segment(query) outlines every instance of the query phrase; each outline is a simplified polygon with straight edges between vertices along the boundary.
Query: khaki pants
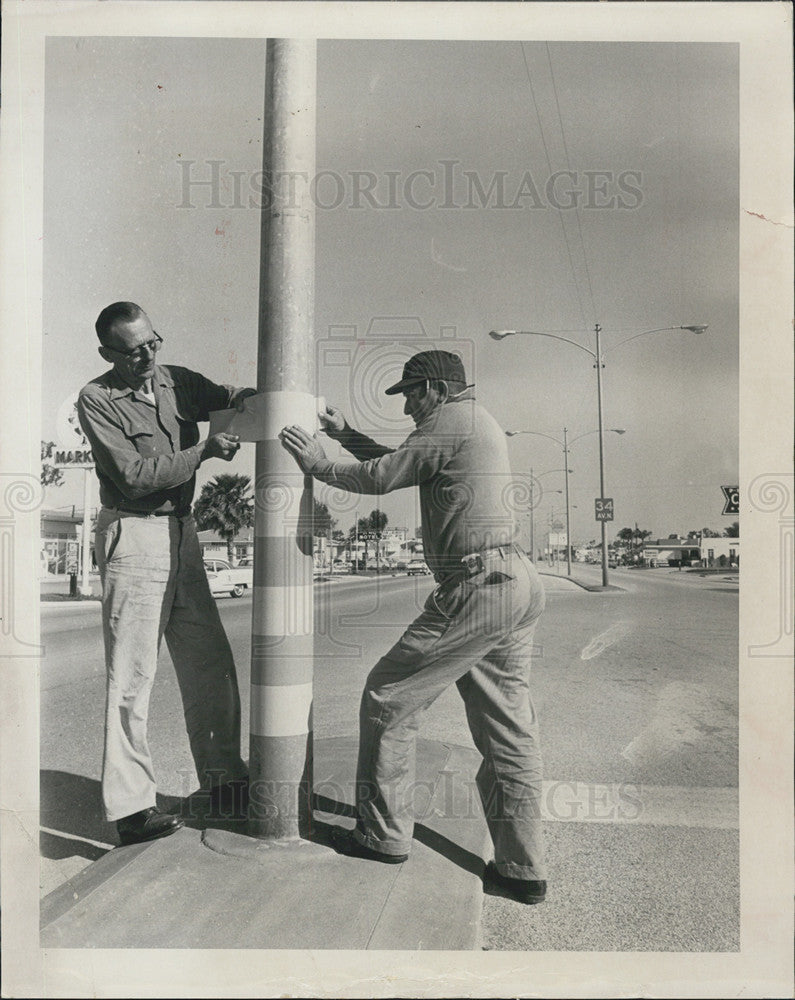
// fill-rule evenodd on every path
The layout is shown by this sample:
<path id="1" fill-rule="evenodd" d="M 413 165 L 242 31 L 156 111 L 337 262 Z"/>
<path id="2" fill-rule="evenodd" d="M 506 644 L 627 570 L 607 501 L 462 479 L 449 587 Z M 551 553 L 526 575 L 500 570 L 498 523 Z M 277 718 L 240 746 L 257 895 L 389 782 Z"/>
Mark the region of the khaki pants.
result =
<path id="1" fill-rule="evenodd" d="M 530 667 L 535 625 L 545 606 L 544 589 L 533 563 L 511 548 L 489 554 L 486 570 L 477 577 L 445 581 L 430 595 L 424 609 L 393 648 L 374 667 L 367 680 L 360 707 L 360 738 L 357 777 L 357 840 L 372 849 L 395 855 L 410 851 L 413 828 L 412 797 L 415 745 L 420 714 L 453 682 L 464 700 L 470 731 L 483 760 L 476 781 L 493 844 L 498 872 L 512 878 L 545 879 L 541 815 L 542 765 L 537 721 L 529 690 Z"/>
<path id="2" fill-rule="evenodd" d="M 107 675 L 107 693 L 102 792 L 106 820 L 113 821 L 155 805 L 156 786 L 147 737 L 148 708 L 161 639 L 164 635 L 174 664 L 182 698 L 189 742 L 202 788 L 245 775 L 246 769 L 240 755 L 240 702 L 233 656 L 207 581 L 193 517 L 131 515 L 103 508 L 97 520 L 95 550 L 103 587 L 102 609 Z"/>

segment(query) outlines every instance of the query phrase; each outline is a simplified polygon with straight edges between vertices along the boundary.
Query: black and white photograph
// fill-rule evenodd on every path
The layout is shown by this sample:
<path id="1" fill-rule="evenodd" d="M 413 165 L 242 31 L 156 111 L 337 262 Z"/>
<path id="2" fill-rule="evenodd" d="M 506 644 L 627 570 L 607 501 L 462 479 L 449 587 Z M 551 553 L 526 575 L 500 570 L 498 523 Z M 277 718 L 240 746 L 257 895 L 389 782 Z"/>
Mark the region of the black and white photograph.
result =
<path id="1" fill-rule="evenodd" d="M 779 4 L 38 2 L 3 4 L 3 595 L 2 892 L 4 996 L 792 996 L 792 661 L 793 627 L 791 7 Z"/>

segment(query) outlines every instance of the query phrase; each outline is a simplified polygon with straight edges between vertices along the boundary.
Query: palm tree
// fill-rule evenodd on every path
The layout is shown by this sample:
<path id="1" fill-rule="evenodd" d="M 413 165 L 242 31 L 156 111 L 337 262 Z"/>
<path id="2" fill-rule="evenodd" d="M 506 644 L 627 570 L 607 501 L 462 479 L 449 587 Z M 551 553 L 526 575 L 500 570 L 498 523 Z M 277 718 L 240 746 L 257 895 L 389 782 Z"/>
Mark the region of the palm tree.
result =
<path id="1" fill-rule="evenodd" d="M 214 530 L 227 543 L 227 555 L 231 565 L 234 560 L 234 539 L 242 529 L 253 525 L 254 503 L 250 493 L 251 481 L 249 475 L 237 474 L 219 474 L 203 486 L 200 496 L 194 506 L 194 513 L 198 527 L 203 530 Z"/>
<path id="2" fill-rule="evenodd" d="M 62 485 L 64 477 L 61 469 L 54 466 L 48 460 L 52 458 L 55 447 L 55 442 L 41 440 L 41 486 L 58 486 Z"/>

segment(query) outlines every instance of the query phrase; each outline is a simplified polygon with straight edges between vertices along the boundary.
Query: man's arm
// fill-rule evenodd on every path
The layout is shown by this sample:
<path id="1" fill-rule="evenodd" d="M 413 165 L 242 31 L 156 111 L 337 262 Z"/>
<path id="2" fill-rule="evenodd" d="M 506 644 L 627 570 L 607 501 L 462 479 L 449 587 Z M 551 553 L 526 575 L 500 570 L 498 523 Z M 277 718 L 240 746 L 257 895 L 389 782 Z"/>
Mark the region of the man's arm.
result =
<path id="1" fill-rule="evenodd" d="M 181 485 L 190 479 L 204 460 L 214 457 L 230 460 L 240 447 L 236 435 L 218 434 L 182 451 L 150 457 L 141 456 L 124 432 L 121 425 L 97 397 L 89 394 L 80 394 L 77 405 L 79 422 L 91 445 L 98 468 L 112 480 L 122 494 L 132 500 L 158 491 Z"/>
<path id="2" fill-rule="evenodd" d="M 256 394 L 257 389 L 251 388 L 235 387 L 226 384 L 218 385 L 197 372 L 184 368 L 177 368 L 172 366 L 170 371 L 180 373 L 178 377 L 181 384 L 186 387 L 191 397 L 198 403 L 199 413 L 198 419 L 204 421 L 209 420 L 209 412 L 235 407 L 239 412 L 243 409 L 246 398 Z"/>
<path id="3" fill-rule="evenodd" d="M 443 467 L 448 457 L 439 445 L 420 431 L 414 431 L 397 450 L 389 450 L 379 457 L 358 463 L 329 461 L 316 438 L 300 427 L 295 425 L 282 429 L 281 442 L 293 455 L 303 471 L 326 483 L 348 491 L 369 495 L 380 495 L 397 489 L 416 486 L 430 478 Z"/>
<path id="4" fill-rule="evenodd" d="M 324 413 L 319 414 L 320 420 L 324 430 L 332 439 L 337 441 L 360 462 L 391 453 L 395 450 L 379 444 L 372 439 L 350 427 L 341 410 L 332 405 L 328 404 Z"/>

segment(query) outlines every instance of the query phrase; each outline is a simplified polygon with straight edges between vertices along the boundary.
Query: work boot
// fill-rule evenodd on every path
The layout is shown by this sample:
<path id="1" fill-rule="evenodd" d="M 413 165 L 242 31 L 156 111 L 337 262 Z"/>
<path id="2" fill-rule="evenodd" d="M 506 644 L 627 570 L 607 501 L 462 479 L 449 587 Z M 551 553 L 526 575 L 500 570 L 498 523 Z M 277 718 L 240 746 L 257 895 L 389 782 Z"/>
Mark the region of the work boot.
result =
<path id="1" fill-rule="evenodd" d="M 484 891 L 490 894 L 507 895 L 519 902 L 529 905 L 533 905 L 544 901 L 546 893 L 546 880 L 528 880 L 504 876 L 497 870 L 495 862 L 491 861 L 487 865 L 483 879 Z M 494 890 L 499 890 L 495 894 Z"/>
<path id="2" fill-rule="evenodd" d="M 329 838 L 332 846 L 337 852 L 347 856 L 368 860 L 372 860 L 390 864 L 399 864 L 405 862 L 408 858 L 408 854 L 390 854 L 372 849 L 361 844 L 355 839 L 353 830 L 335 826 L 330 831 Z"/>
<path id="3" fill-rule="evenodd" d="M 116 824 L 118 835 L 123 846 L 152 840 L 171 835 L 184 826 L 183 821 L 177 816 L 161 812 L 153 806 L 118 820 Z"/>

